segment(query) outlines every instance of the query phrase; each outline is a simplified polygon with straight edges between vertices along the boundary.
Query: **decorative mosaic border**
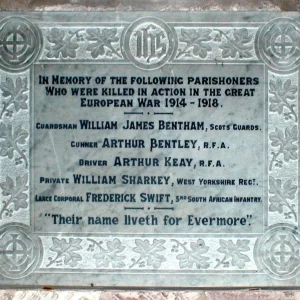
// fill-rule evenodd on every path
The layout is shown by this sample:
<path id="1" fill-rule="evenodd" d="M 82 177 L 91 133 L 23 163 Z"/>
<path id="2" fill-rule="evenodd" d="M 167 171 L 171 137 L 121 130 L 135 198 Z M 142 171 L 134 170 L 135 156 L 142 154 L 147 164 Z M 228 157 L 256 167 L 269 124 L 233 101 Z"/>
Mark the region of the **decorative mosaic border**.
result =
<path id="1" fill-rule="evenodd" d="M 298 104 L 299 95 L 298 84 L 299 80 L 298 75 L 298 71 L 290 74 L 278 74 L 268 70 L 268 98 L 269 102 L 268 113 L 268 127 L 269 137 L 268 135 L 269 161 L 268 171 L 269 179 L 269 213 L 268 220 L 270 225 L 278 223 L 288 223 L 297 226 L 299 217 L 298 188 L 298 141 L 299 137 L 298 114 L 299 109 Z"/>
<path id="2" fill-rule="evenodd" d="M 44 47 L 39 61 L 70 61 L 79 59 L 82 61 L 109 61 L 122 62 L 127 61 L 125 55 L 121 52 L 122 34 L 125 27 L 97 27 L 93 28 L 75 27 L 71 29 L 67 27 L 42 27 L 41 29 L 44 40 Z M 255 38 L 258 28 L 246 27 L 205 27 L 180 27 L 174 26 L 178 40 L 178 47 L 173 58 L 173 62 L 182 61 L 214 61 L 218 60 L 227 61 L 241 61 L 258 60 L 254 47 Z"/>
<path id="3" fill-rule="evenodd" d="M 182 270 L 198 273 L 263 272 L 276 279 L 285 280 L 296 276 L 300 271 L 300 259 L 298 255 L 300 240 L 298 228 L 299 220 L 298 185 L 299 174 L 298 167 L 299 125 L 298 105 L 299 95 L 299 74 L 300 48 L 297 44 L 300 36 L 300 24 L 291 19 L 285 18 L 274 19 L 260 27 L 246 26 L 237 26 L 233 23 L 228 22 L 221 26 L 197 24 L 168 24 L 156 18 L 142 18 L 125 26 L 101 24 L 86 27 L 43 26 L 39 28 L 25 19 L 16 17 L 4 19 L 0 23 L 0 52 L 5 54 L 0 57 L 0 100 L 1 104 L 0 125 L 0 148 L 1 164 L 0 181 L 1 195 L 0 218 L 0 268 L 4 277 L 16 279 L 27 276 L 31 273 L 55 272 L 60 269 L 71 273 L 77 270 L 87 270 L 97 272 L 105 270 L 126 271 L 168 271 L 179 274 Z M 144 237 L 117 237 L 63 235 L 58 236 L 44 235 L 37 236 L 30 229 L 29 173 L 29 121 L 30 117 L 29 104 L 31 95 L 30 86 L 30 65 L 35 62 L 39 55 L 38 62 L 49 63 L 54 62 L 69 63 L 74 61 L 104 63 L 132 63 L 141 69 L 155 69 L 167 63 L 188 63 L 230 62 L 247 63 L 264 61 L 267 67 L 268 99 L 268 195 L 267 227 L 263 235 L 249 238 L 240 238 L 235 235 L 221 238 L 200 235 L 194 238 Z M 130 40 L 132 32 L 150 26 L 159 28 L 169 40 L 169 50 L 164 59 L 157 58 L 152 64 L 132 56 L 130 52 Z M 28 47 L 21 54 L 6 50 L 17 38 L 16 29 L 31 37 L 19 43 Z M 7 254 L 11 254 L 17 249 L 16 244 L 21 244 L 30 252 L 20 265 L 7 258 Z M 262 46 L 258 52 L 257 42 Z"/>
<path id="4" fill-rule="evenodd" d="M 42 242 L 45 246 L 44 259 L 40 268 L 48 268 L 63 269 L 70 267 L 75 267 L 82 270 L 87 269 L 97 270 L 101 269 L 150 270 L 169 270 L 176 271 L 184 269 L 201 271 L 210 270 L 214 271 L 225 270 L 257 270 L 254 266 L 253 250 L 256 238 L 249 238 L 245 239 L 231 238 L 226 239 L 212 238 L 203 239 L 199 238 L 140 238 L 120 237 L 116 238 L 100 237 L 95 236 L 79 238 L 70 237 L 58 238 L 53 236 L 51 237 L 42 237 Z"/>

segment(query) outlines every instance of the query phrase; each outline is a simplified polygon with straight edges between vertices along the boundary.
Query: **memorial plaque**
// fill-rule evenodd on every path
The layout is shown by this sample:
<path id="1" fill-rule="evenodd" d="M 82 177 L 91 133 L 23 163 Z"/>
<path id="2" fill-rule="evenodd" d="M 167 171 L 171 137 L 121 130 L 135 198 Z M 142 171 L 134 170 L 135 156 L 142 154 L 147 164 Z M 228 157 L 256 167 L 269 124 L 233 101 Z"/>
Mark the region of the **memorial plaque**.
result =
<path id="1" fill-rule="evenodd" d="M 0 270 L 1 286 L 108 287 L 183 287 L 291 287 L 299 285 L 300 262 L 299 199 L 298 189 L 299 105 L 300 13 L 174 13 L 40 13 L 0 14 L 0 194 Z"/>

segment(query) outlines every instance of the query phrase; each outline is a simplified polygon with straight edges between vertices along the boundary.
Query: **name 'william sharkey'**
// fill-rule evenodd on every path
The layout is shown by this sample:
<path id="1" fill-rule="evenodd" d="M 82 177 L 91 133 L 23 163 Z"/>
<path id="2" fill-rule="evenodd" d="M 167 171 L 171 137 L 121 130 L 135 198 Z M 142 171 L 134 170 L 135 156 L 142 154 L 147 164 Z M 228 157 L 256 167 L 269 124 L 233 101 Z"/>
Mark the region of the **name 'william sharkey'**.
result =
<path id="1" fill-rule="evenodd" d="M 168 185 L 170 182 L 170 176 L 141 176 L 129 175 L 125 174 L 121 176 L 120 177 L 120 182 L 118 182 L 124 185 Z M 117 176 L 103 175 L 104 176 L 96 175 L 89 175 L 77 174 L 73 174 L 73 180 L 74 184 L 110 184 L 117 184 L 117 180 Z"/>
<path id="2" fill-rule="evenodd" d="M 97 185 L 101 184 L 104 185 L 108 185 L 112 184 L 114 185 L 118 184 L 129 185 L 169 185 L 170 181 L 170 176 L 139 176 L 124 174 L 120 177 L 115 175 L 93 175 L 77 174 L 73 174 L 73 183 L 76 184 Z M 40 177 L 39 182 L 43 184 L 70 184 L 70 178 L 58 178 Z"/>

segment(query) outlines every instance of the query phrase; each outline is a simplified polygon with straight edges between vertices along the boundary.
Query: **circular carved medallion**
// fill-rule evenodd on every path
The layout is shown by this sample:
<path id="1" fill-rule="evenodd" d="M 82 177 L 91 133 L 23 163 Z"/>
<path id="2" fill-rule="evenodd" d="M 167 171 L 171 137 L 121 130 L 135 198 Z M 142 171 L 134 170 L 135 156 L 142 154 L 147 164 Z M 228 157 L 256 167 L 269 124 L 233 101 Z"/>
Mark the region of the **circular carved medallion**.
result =
<path id="1" fill-rule="evenodd" d="M 20 71 L 24 70 L 29 67 L 29 65 L 33 63 L 37 57 L 40 51 L 42 40 L 41 35 L 38 28 L 26 19 L 17 17 L 13 17 L 5 19 L 0 22 L 0 67 L 6 70 L 11 71 Z"/>
<path id="2" fill-rule="evenodd" d="M 32 272 L 33 270 L 37 268 L 41 261 L 42 255 L 42 246 L 41 242 L 39 238 L 32 234 L 29 227 L 22 224 L 16 223 L 11 223 L 4 226 L 0 228 L 0 271 L 3 276 L 10 278 L 21 278 L 26 276 Z"/>
<path id="3" fill-rule="evenodd" d="M 299 255 L 300 243 L 300 237 L 299 233 L 293 226 L 286 224 L 283 225 L 277 225 L 268 230 L 260 240 L 259 239 L 255 246 L 255 258 L 257 263 L 261 268 L 264 271 L 272 277 L 283 280 L 291 278 L 297 275 L 300 270 L 300 259 Z"/>
<path id="4" fill-rule="evenodd" d="M 279 70 L 284 70 L 288 71 L 294 69 L 299 65 L 300 61 L 300 46 L 299 42 L 300 38 L 300 27 L 298 23 L 293 20 L 285 18 L 281 18 L 273 20 L 264 26 L 259 36 L 258 43 L 259 41 L 259 50 L 262 58 L 271 68 Z"/>
<path id="5" fill-rule="evenodd" d="M 172 31 L 169 26 L 162 21 L 156 18 L 142 18 L 131 24 L 125 33 L 123 40 L 122 50 L 124 55 L 135 65 L 140 68 L 150 70 L 156 69 L 166 64 L 176 50 L 177 42 Z"/>

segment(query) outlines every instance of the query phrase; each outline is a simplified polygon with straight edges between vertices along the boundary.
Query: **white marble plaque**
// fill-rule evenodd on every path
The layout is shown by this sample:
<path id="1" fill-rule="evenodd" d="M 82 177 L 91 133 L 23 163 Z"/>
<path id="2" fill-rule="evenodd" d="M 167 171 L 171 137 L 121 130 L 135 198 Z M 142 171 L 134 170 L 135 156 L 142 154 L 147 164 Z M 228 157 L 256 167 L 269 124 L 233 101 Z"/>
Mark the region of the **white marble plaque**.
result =
<path id="1" fill-rule="evenodd" d="M 298 149 L 300 34 L 300 18 L 298 13 L 153 13 L 33 13 L 9 15 L 1 12 L 0 27 L 0 270 L 1 286 L 108 287 L 183 287 L 291 287 L 299 285 L 300 261 Z"/>

